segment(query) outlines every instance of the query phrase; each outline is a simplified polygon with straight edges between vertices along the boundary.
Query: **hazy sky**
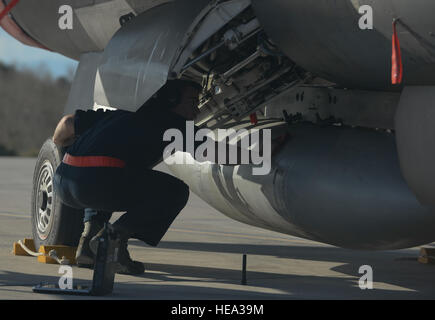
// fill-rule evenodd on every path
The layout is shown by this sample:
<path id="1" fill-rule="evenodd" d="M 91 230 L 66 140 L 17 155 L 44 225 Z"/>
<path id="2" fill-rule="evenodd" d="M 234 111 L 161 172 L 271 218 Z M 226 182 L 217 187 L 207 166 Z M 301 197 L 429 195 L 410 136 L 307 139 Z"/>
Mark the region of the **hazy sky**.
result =
<path id="1" fill-rule="evenodd" d="M 46 65 L 48 69 L 55 77 L 62 76 L 66 76 L 71 67 L 76 68 L 77 62 L 61 55 L 44 50 L 23 45 L 21 43 L 10 36 L 0 27 L 0 61 L 7 64 L 15 63 L 19 67 L 36 68 L 42 64 Z"/>

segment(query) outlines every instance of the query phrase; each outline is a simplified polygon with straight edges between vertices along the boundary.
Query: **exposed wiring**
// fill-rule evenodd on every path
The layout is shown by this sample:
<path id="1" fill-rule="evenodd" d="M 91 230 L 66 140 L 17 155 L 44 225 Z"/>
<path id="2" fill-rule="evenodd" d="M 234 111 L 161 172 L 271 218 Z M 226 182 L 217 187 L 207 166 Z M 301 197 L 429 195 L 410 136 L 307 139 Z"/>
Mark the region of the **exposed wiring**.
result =
<path id="1" fill-rule="evenodd" d="M 53 259 L 57 261 L 60 265 L 69 265 L 70 263 L 70 261 L 64 257 L 61 258 L 63 259 L 59 259 L 55 250 L 50 250 L 48 256 Z"/>
<path id="2" fill-rule="evenodd" d="M 19 240 L 18 243 L 22 248 L 24 250 L 30 255 L 35 257 L 45 255 L 42 253 L 38 252 L 34 252 L 27 248 L 22 241 L 23 240 Z"/>
<path id="3" fill-rule="evenodd" d="M 27 247 L 22 241 L 23 240 L 18 240 L 18 244 L 22 247 L 22 249 L 26 251 L 29 255 L 37 257 L 40 256 L 47 256 L 55 260 L 61 265 L 69 265 L 70 263 L 70 261 L 64 257 L 61 258 L 63 259 L 59 259 L 55 250 L 50 250 L 48 255 L 45 254 L 40 252 L 34 252 L 28 248 Z"/>

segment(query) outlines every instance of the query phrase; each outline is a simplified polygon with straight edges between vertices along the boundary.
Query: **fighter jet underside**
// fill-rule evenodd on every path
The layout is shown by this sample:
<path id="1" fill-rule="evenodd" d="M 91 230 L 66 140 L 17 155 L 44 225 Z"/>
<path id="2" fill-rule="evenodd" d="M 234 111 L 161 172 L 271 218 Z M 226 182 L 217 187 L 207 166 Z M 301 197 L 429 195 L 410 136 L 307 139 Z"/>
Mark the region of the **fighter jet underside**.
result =
<path id="1" fill-rule="evenodd" d="M 208 163 L 170 166 L 173 173 L 186 182 L 197 195 L 227 216 L 247 224 L 338 246 L 359 249 L 397 249 L 429 243 L 435 240 L 435 134 L 435 23 L 431 13 L 435 11 L 435 3 L 429 0 L 345 0 L 339 1 L 317 0 L 234 0 L 224 1 L 190 0 L 171 1 L 165 0 L 35 0 L 19 2 L 2 25 L 9 32 L 20 30 L 20 40 L 28 44 L 50 49 L 80 61 L 65 112 L 102 106 L 135 111 L 170 79 L 187 78 L 202 84 L 205 89 L 200 104 L 201 113 L 195 123 L 208 128 L 270 128 L 275 136 L 287 131 L 291 137 L 275 157 L 269 175 L 253 176 L 251 166 L 224 166 Z M 392 50 L 392 38 L 399 39 L 403 82 L 392 85 Z M 59 8 L 62 4 L 73 8 L 73 29 L 59 29 Z M 373 14 L 373 28 L 361 29 L 362 6 L 370 6 Z M 34 225 L 35 235 L 45 242 L 49 222 Z M 36 222 L 41 202 L 35 199 L 33 209 Z M 41 167 L 40 174 L 51 173 Z M 36 172 L 35 189 L 40 180 Z M 259 121 L 251 121 L 254 113 Z"/>

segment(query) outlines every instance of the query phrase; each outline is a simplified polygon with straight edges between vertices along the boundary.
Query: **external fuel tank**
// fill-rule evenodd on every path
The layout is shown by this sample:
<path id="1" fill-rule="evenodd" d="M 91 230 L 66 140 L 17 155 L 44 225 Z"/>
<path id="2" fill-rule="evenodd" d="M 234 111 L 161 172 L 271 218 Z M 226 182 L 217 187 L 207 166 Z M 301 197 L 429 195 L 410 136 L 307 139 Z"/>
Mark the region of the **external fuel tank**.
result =
<path id="1" fill-rule="evenodd" d="M 369 129 L 331 126 L 325 127 L 308 123 L 289 125 L 290 139 L 273 160 L 272 170 L 266 175 L 252 175 L 252 165 L 228 166 L 196 162 L 190 165 L 171 165 L 170 168 L 173 173 L 188 184 L 193 192 L 222 213 L 238 221 L 262 228 L 347 248 L 372 250 L 381 249 L 395 249 L 411 247 L 435 241 L 435 212 L 420 204 L 403 179 L 399 165 L 394 134 Z M 181 157 L 187 154 L 178 152 L 174 156 Z"/>

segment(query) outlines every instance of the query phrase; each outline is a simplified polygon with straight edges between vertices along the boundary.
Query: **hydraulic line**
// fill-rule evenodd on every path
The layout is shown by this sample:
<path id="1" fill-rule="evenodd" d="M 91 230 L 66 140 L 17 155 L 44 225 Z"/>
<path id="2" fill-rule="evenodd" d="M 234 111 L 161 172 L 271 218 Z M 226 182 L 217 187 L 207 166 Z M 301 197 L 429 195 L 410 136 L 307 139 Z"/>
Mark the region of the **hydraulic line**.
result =
<path id="1" fill-rule="evenodd" d="M 61 260 L 57 255 L 57 254 L 55 250 L 50 250 L 48 255 L 45 254 L 40 252 L 34 252 L 25 246 L 25 244 L 20 240 L 19 239 L 18 243 L 22 248 L 22 249 L 26 251 L 29 255 L 37 257 L 40 256 L 47 256 L 55 260 L 61 265 L 68 265 L 70 264 L 69 260 L 64 257 L 63 256 Z"/>

